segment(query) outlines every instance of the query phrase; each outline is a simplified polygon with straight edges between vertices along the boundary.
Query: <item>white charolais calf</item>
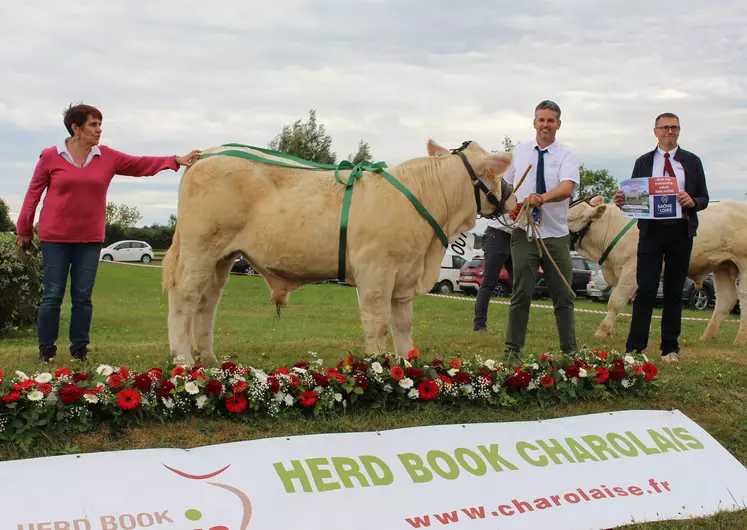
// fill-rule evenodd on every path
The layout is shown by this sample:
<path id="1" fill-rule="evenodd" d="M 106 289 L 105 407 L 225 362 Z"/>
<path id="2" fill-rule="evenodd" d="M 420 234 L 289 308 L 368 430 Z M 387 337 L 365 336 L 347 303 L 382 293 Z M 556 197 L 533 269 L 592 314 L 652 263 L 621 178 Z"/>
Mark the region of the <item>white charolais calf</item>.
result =
<path id="1" fill-rule="evenodd" d="M 335 181 L 332 171 L 312 171 L 279 166 L 223 155 L 201 159 L 185 172 L 180 185 L 176 234 L 164 260 L 163 284 L 169 295 L 169 337 L 171 353 L 179 363 L 191 364 L 193 347 L 199 351 L 204 362 L 214 362 L 213 330 L 216 307 L 236 256 L 244 253 L 253 268 L 267 280 L 275 304 L 285 305 L 289 293 L 302 285 L 337 277 L 341 211 L 345 187 Z M 445 249 L 442 242 L 409 200 L 381 175 L 367 172 L 354 187 L 347 231 L 346 282 L 357 286 L 360 296 L 360 312 L 365 335 L 365 351 L 370 354 L 386 352 L 386 333 L 390 328 L 396 353 L 404 357 L 412 347 L 413 298 L 430 290 L 438 278 Z M 473 142 L 461 151 L 467 161 L 431 141 L 428 145 L 429 156 L 411 160 L 386 170 L 407 188 L 427 210 L 450 241 L 475 227 L 477 215 L 508 212 L 517 206 L 515 197 L 500 178 L 512 162 L 509 153 L 490 154 Z M 496 208 L 482 191 L 479 212 L 468 164 L 476 176 L 495 196 L 504 200 Z M 341 180 L 346 181 L 350 171 L 340 171 Z M 213 153 L 221 148 L 204 149 L 203 153 Z"/>
<path id="2" fill-rule="evenodd" d="M 699 290 L 706 275 L 712 274 L 717 298 L 715 309 L 701 340 L 713 339 L 738 299 L 742 309 L 740 325 L 734 344 L 747 344 L 747 281 L 736 282 L 738 275 L 747 271 L 747 239 L 744 235 L 747 224 L 747 203 L 735 201 L 712 203 L 704 210 L 698 212 L 699 225 L 697 235 L 694 240 L 688 276 L 694 281 Z M 575 248 L 580 254 L 593 261 L 598 261 L 630 221 L 614 204 L 605 204 L 602 196 L 596 196 L 589 204 L 582 202 L 570 207 L 568 221 L 570 232 L 580 235 L 587 226 L 589 230 L 575 241 Z M 611 334 L 619 311 L 634 297 L 637 289 L 636 274 L 638 234 L 637 226 L 633 225 L 614 246 L 601 267 L 606 281 L 615 288 L 609 301 L 607 315 L 595 333 L 596 338 L 602 338 Z"/>

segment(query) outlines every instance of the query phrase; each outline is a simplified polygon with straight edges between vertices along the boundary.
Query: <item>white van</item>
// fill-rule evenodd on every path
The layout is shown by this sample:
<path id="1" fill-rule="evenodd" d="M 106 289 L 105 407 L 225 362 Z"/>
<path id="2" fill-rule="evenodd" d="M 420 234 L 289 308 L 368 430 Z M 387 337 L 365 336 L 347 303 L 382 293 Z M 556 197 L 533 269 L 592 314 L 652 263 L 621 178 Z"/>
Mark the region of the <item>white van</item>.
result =
<path id="1" fill-rule="evenodd" d="M 462 266 L 474 256 L 475 252 L 473 247 L 474 243 L 474 234 L 462 232 L 457 240 L 450 244 L 442 261 L 438 280 L 434 286 L 431 292 L 442 294 L 450 294 L 456 291 L 461 291 L 458 282 L 459 272 Z"/>

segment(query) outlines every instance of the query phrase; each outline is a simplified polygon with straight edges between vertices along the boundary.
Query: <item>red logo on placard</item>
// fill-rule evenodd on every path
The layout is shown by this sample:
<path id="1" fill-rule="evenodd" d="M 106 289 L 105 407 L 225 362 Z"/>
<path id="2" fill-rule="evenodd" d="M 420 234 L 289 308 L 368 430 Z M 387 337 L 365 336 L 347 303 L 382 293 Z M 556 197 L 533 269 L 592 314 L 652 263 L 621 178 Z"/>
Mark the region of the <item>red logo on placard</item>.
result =
<path id="1" fill-rule="evenodd" d="M 679 193 L 677 181 L 675 177 L 651 177 L 649 180 L 649 195 L 675 195 Z"/>

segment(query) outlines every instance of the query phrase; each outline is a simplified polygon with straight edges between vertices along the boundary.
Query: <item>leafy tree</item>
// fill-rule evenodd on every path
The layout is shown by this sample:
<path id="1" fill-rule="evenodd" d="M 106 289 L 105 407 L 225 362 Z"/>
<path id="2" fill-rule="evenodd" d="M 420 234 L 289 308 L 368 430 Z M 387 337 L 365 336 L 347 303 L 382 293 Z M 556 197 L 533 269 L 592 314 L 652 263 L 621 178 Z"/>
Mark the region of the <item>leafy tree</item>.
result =
<path id="1" fill-rule="evenodd" d="M 318 125 L 316 119 L 316 110 L 310 109 L 308 121 L 297 120 L 292 126 L 285 125 L 281 133 L 276 136 L 269 144 L 270 149 L 293 155 L 303 159 L 320 163 L 333 164 L 336 160 L 336 153 L 331 151 L 332 139 L 326 132 L 324 125 Z"/>
<path id="2" fill-rule="evenodd" d="M 171 214 L 169 217 L 167 225 L 170 228 L 175 228 L 176 226 L 177 221 L 177 217 L 175 214 Z"/>
<path id="3" fill-rule="evenodd" d="M 573 199 L 598 195 L 604 196 L 606 202 L 612 201 L 614 195 L 619 188 L 619 185 L 616 179 L 610 175 L 606 169 L 596 170 L 591 170 L 586 168 L 582 165 L 580 168 L 580 184 L 574 193 Z"/>
<path id="4" fill-rule="evenodd" d="M 358 145 L 358 151 L 354 154 L 356 155 L 350 154 L 348 160 L 355 164 L 365 161 L 371 162 L 373 159 L 369 144 L 361 139 Z"/>
<path id="5" fill-rule="evenodd" d="M 106 207 L 106 225 L 114 224 L 117 218 L 117 206 L 111 202 L 107 202 Z"/>
<path id="6" fill-rule="evenodd" d="M 115 205 L 114 203 L 108 202 L 106 208 L 106 225 L 118 225 L 124 228 L 136 226 L 134 225 L 143 218 L 136 206 L 120 205 Z"/>
<path id="7" fill-rule="evenodd" d="M 517 144 L 513 142 L 511 138 L 507 136 L 505 136 L 503 141 L 504 151 L 507 152 L 512 152 Z"/>
<path id="8" fill-rule="evenodd" d="M 16 228 L 15 225 L 10 218 L 9 209 L 4 199 L 0 198 L 0 232 L 15 232 Z"/>

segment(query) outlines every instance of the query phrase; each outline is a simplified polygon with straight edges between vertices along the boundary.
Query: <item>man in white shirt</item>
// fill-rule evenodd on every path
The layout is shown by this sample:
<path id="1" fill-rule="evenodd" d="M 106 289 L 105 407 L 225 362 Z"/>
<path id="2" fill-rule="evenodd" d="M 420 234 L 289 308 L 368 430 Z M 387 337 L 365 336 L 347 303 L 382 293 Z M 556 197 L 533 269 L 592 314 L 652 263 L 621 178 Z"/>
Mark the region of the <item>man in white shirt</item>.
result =
<path id="1" fill-rule="evenodd" d="M 527 166 L 532 165 L 525 181 L 516 193 L 518 202 L 527 202 L 534 207 L 533 216 L 538 227 L 538 235 L 543 241 L 550 255 L 545 253 L 541 257 L 536 242 L 531 239 L 535 234 L 527 227 L 516 225 L 511 238 L 511 253 L 513 264 L 513 291 L 506 334 L 505 349 L 507 356 L 517 360 L 520 350 L 524 347 L 531 302 L 537 280 L 538 268 L 542 266 L 553 304 L 561 351 L 568 354 L 577 351 L 575 328 L 573 295 L 565 283 L 571 284 L 573 273 L 567 217 L 570 197 L 580 182 L 580 168 L 579 157 L 568 148 L 555 140 L 556 134 L 561 125 L 561 110 L 556 103 L 546 100 L 537 105 L 533 122 L 536 133 L 535 141 L 520 144 L 514 147 L 512 164 L 503 177 L 508 183 L 514 185 Z M 562 278 L 550 260 L 551 256 L 562 273 Z"/>
<path id="2" fill-rule="evenodd" d="M 499 218 L 490 220 L 482 240 L 482 247 L 484 251 L 484 265 L 482 281 L 476 297 L 474 323 L 474 331 L 487 332 L 487 318 L 489 303 L 497 284 L 501 270 L 505 266 L 509 275 L 513 277 L 510 245 L 513 222 L 505 214 Z"/>

